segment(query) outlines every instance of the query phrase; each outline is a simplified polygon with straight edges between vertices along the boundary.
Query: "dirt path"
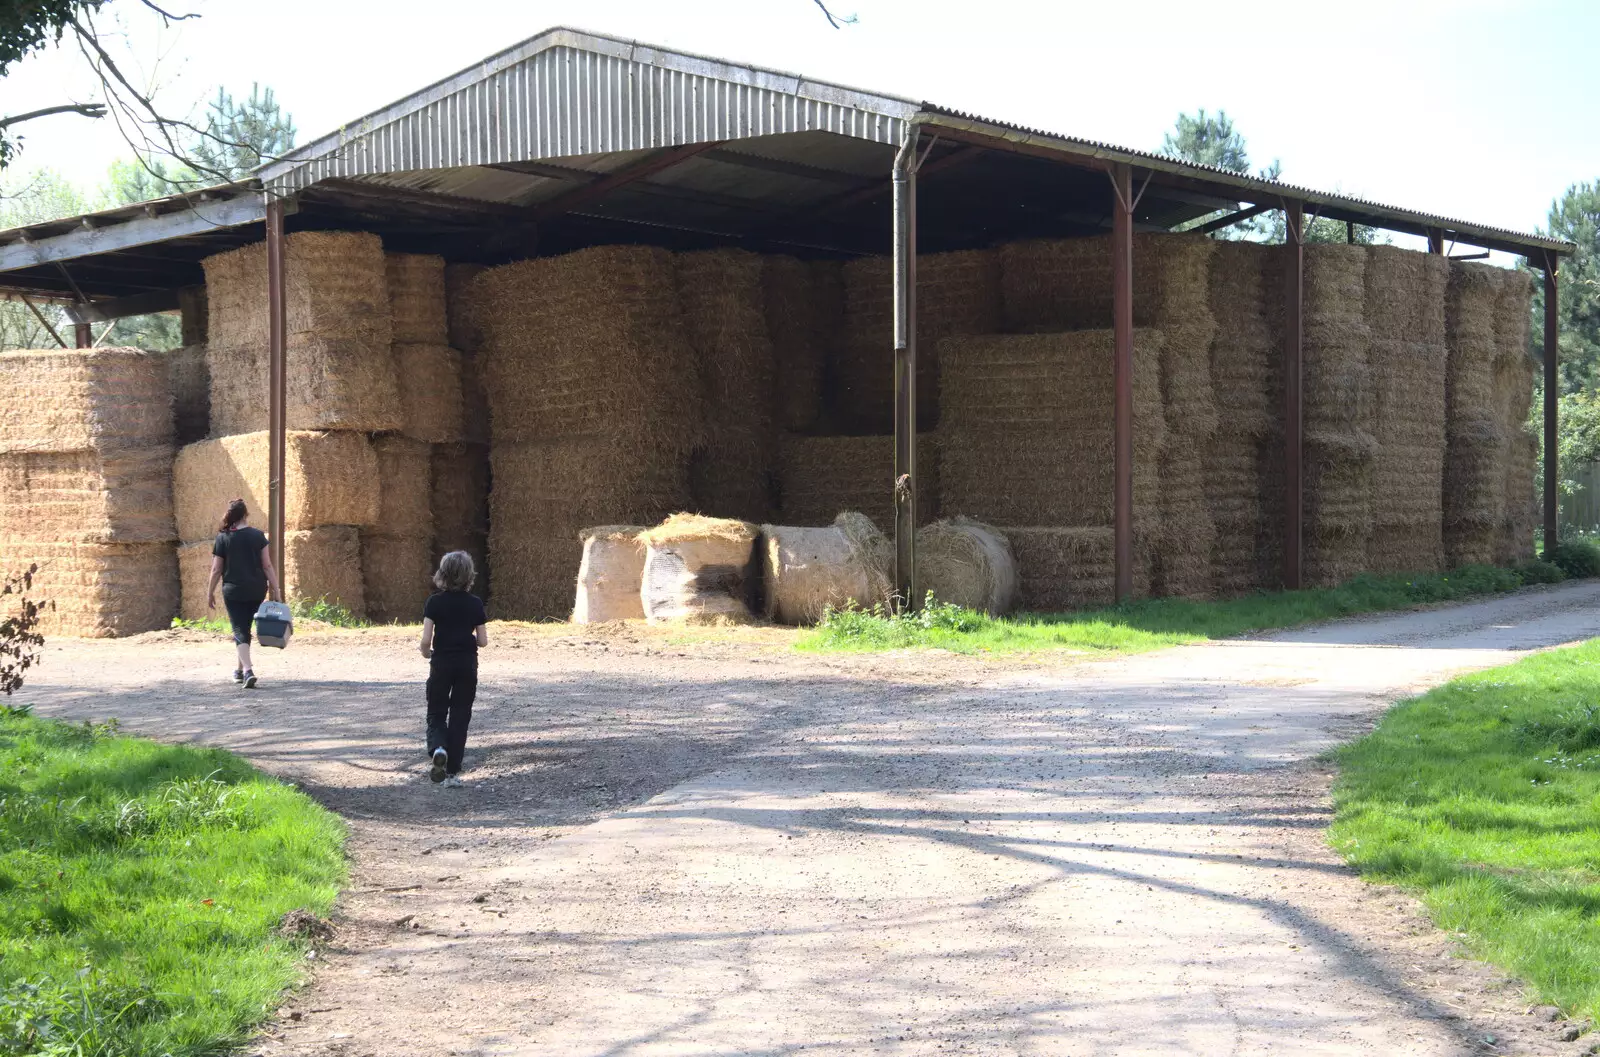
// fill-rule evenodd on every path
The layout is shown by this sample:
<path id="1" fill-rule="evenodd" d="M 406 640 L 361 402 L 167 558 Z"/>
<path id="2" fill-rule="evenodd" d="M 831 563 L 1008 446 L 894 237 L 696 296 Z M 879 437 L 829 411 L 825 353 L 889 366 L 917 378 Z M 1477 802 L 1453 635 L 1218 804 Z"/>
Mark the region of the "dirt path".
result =
<path id="1" fill-rule="evenodd" d="M 821 659 L 788 652 L 783 632 L 744 632 L 725 642 L 683 643 L 644 629 L 502 631 L 485 657 L 468 788 L 446 791 L 421 777 L 419 659 L 396 631 L 311 635 L 260 663 L 267 685 L 251 694 L 222 685 L 227 648 L 189 632 L 54 647 L 26 694 L 44 714 L 117 717 L 137 733 L 225 745 L 303 786 L 351 819 L 354 881 L 340 908 L 340 933 L 315 979 L 250 1053 L 264 1055 L 741 1054 L 1386 1054 L 1581 1053 L 1498 973 L 1463 957 L 1404 896 L 1359 882 L 1323 843 L 1328 775 L 1317 754 L 1366 728 L 1393 698 L 1527 650 L 1600 635 L 1600 586 L 1585 583 L 1477 604 L 1108 661 L 983 662 L 932 653 Z"/>

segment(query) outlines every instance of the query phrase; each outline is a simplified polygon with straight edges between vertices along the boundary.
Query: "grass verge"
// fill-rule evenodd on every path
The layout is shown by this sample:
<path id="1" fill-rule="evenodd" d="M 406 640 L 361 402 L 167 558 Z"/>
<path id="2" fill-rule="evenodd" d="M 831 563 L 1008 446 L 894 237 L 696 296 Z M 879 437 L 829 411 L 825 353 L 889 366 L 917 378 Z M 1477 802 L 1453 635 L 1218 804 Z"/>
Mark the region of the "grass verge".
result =
<path id="1" fill-rule="evenodd" d="M 1334 792 L 1336 812 L 1329 840 L 1364 876 L 1397 884 L 1418 893 L 1439 927 L 1457 933 L 1474 954 L 1524 978 L 1541 1001 L 1558 1004 L 1572 1016 L 1600 1017 L 1600 827 L 1595 824 L 1600 788 L 1600 639 L 1583 645 L 1538 655 L 1513 665 L 1462 678 L 1393 708 L 1372 734 L 1334 754 L 1342 770 Z"/>
<path id="2" fill-rule="evenodd" d="M 314 621 L 338 627 L 360 628 L 373 626 L 370 622 L 353 614 L 341 603 L 324 598 L 313 600 L 297 599 L 290 605 L 294 619 L 298 621 Z M 231 636 L 232 629 L 226 615 L 215 615 L 200 619 L 173 618 L 172 628 L 202 631 Z M 218 613 L 223 613 L 219 602 Z"/>
<path id="3" fill-rule="evenodd" d="M 345 876 L 342 823 L 303 794 L 265 776 L 227 752 L 162 744 L 118 735 L 113 724 L 75 726 L 34 717 L 24 708 L 0 708 L 0 1055 L 42 1054 L 51 1057 L 174 1057 L 207 1054 L 245 1039 L 298 977 L 305 944 L 275 931 L 284 914 L 302 907 L 325 915 Z"/>
<path id="4" fill-rule="evenodd" d="M 966 653 L 1031 651 L 1055 649 L 1131 653 L 1372 612 L 1406 609 L 1425 604 L 1461 600 L 1514 590 L 1529 582 L 1546 583 L 1562 579 L 1561 573 L 1545 562 L 1531 562 L 1521 570 L 1472 565 L 1449 573 L 1359 577 L 1338 588 L 1263 593 L 1240 598 L 1206 602 L 1177 599 L 1147 599 L 1105 609 L 1061 614 L 1024 614 L 1000 619 L 947 605 L 929 605 L 918 613 L 895 616 L 858 610 L 833 611 L 797 644 L 798 649 L 820 651 L 864 651 L 928 647 Z"/>

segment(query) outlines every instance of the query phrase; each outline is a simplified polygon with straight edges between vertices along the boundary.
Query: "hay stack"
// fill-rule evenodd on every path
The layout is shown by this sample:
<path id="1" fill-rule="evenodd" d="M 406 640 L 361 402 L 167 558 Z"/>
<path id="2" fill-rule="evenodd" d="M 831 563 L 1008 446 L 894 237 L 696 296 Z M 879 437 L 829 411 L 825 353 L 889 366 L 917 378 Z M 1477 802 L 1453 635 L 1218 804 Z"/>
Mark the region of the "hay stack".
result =
<path id="1" fill-rule="evenodd" d="M 372 451 L 376 455 L 379 493 L 378 517 L 371 523 L 368 535 L 431 539 L 433 526 L 432 497 L 432 447 L 426 443 L 398 435 L 383 435 L 372 439 Z"/>
<path id="2" fill-rule="evenodd" d="M 90 350 L 18 351 L 0 353 L 0 452 L 132 451 L 172 445 L 173 438 L 173 404 L 165 355 L 129 348 L 107 348 Z"/>
<path id="3" fill-rule="evenodd" d="M 694 351 L 684 332 L 671 253 L 648 246 L 593 247 L 561 257 L 527 260 L 486 271 L 471 282 L 471 296 L 482 308 L 485 343 L 480 356 L 490 396 L 495 443 L 520 443 L 586 436 L 627 436 L 644 453 L 684 459 L 702 440 L 704 405 Z"/>
<path id="4" fill-rule="evenodd" d="M 1373 467 L 1373 533 L 1368 548 L 1367 571 L 1389 573 L 1438 571 L 1444 565 L 1442 493 L 1445 455 L 1445 294 L 1450 266 L 1442 257 L 1381 246 L 1370 248 L 1365 277 L 1366 313 L 1371 335 L 1369 358 L 1373 397 L 1373 433 L 1377 444 Z"/>
<path id="5" fill-rule="evenodd" d="M 571 621 L 582 624 L 629 619 L 643 619 L 645 615 L 641 595 L 646 545 L 638 538 L 644 527 L 615 525 L 586 528 L 578 534 L 583 548 Z"/>
<path id="6" fill-rule="evenodd" d="M 348 341 L 370 348 L 387 349 L 393 338 L 385 256 L 379 236 L 360 232 L 295 232 L 285 239 L 285 281 L 287 333 L 292 345 L 297 337 L 312 336 L 325 341 Z M 209 345 L 229 349 L 266 346 L 268 339 L 268 311 L 266 253 L 264 241 L 202 260 L 206 278 Z"/>
<path id="7" fill-rule="evenodd" d="M 377 459 L 380 494 L 379 518 L 373 527 L 361 533 L 361 563 L 367 616 L 378 622 L 411 621 L 420 620 L 421 607 L 429 592 L 433 553 L 432 476 L 432 449 L 429 444 L 403 436 L 389 435 L 373 439 L 372 447 Z"/>
<path id="8" fill-rule="evenodd" d="M 470 443 L 486 444 L 491 436 L 489 403 L 478 355 L 484 340 L 482 329 L 477 317 L 478 306 L 471 292 L 471 282 L 486 269 L 476 264 L 451 264 L 446 266 L 444 274 L 448 328 L 448 344 L 462 355 L 460 381 L 463 411 L 463 440 Z"/>
<path id="9" fill-rule="evenodd" d="M 1026 240 L 1005 244 L 1000 250 L 1003 318 L 1006 329 L 1025 332 L 1110 328 L 1113 323 L 1111 236 Z M 1136 326 L 1153 326 L 1199 320 L 1205 316 L 1210 260 L 1217 243 L 1206 237 L 1137 232 L 1133 244 L 1133 300 Z"/>
<path id="10" fill-rule="evenodd" d="M 646 548 L 641 585 L 641 602 L 646 618 L 653 623 L 661 621 L 718 622 L 748 620 L 759 590 L 759 570 L 755 564 L 755 544 L 760 532 L 756 525 L 738 520 L 711 518 L 689 514 L 674 514 L 660 525 L 639 535 Z"/>
<path id="11" fill-rule="evenodd" d="M 807 432 L 817 428 L 822 409 L 823 378 L 831 343 L 838 329 L 842 310 L 842 290 L 839 284 L 840 265 L 832 265 L 832 284 L 825 264 L 812 264 L 787 256 L 766 257 L 762 278 L 767 331 L 775 359 L 776 411 L 779 425 L 786 431 Z"/>
<path id="12" fill-rule="evenodd" d="M 326 599 L 344 606 L 356 617 L 366 616 L 361 566 L 362 557 L 358 530 L 348 526 L 326 526 L 312 530 L 287 532 L 285 540 L 285 567 L 280 577 L 289 599 L 311 601 Z M 181 614 L 185 619 L 203 619 L 223 615 L 219 588 L 216 612 L 207 612 L 206 593 L 211 565 L 213 540 L 207 539 L 182 545 L 177 549 L 178 565 L 182 585 Z"/>
<path id="13" fill-rule="evenodd" d="M 1505 271 L 1496 267 L 1454 262 L 1447 291 L 1446 450 L 1443 503 L 1445 560 L 1452 566 L 1492 562 L 1504 519 L 1509 438 L 1495 399 L 1495 364 L 1500 355 L 1496 319 Z"/>
<path id="14" fill-rule="evenodd" d="M 796 525 L 828 525 L 843 511 L 871 511 L 873 522 L 892 526 L 895 512 L 893 492 L 894 438 L 879 436 L 834 437 L 785 435 L 781 440 L 778 479 L 781 512 L 786 521 Z M 941 491 L 940 478 L 941 452 L 936 437 L 926 433 L 918 439 L 917 522 L 922 525 L 936 518 Z"/>
<path id="15" fill-rule="evenodd" d="M 174 434 L 176 443 L 181 446 L 208 437 L 210 429 L 210 380 L 206 345 L 184 345 L 166 353 L 170 388 L 173 396 Z"/>
<path id="16" fill-rule="evenodd" d="M 368 526 L 378 523 L 381 499 L 378 459 L 366 437 L 352 433 L 290 432 L 286 439 L 285 490 L 285 529 L 306 530 L 328 525 Z M 268 507 L 269 435 L 263 432 L 190 444 L 180 451 L 174 466 L 174 498 L 179 538 L 189 542 L 212 538 L 229 501 L 243 497 L 257 520 L 263 519 Z"/>
<path id="17" fill-rule="evenodd" d="M 776 458 L 776 367 L 764 300 L 765 260 L 748 251 L 724 249 L 681 254 L 676 259 L 678 287 L 687 338 L 694 351 L 705 396 L 706 417 L 704 442 L 693 464 L 692 490 L 698 507 L 714 515 L 762 521 L 770 514 L 773 470 Z"/>
<path id="18" fill-rule="evenodd" d="M 1006 536 L 998 529 L 973 519 L 957 517 L 936 522 L 917 530 L 917 569 L 921 590 L 932 593 L 936 601 L 953 604 L 997 616 L 1010 612 L 1016 601 L 1017 571 L 1016 562 Z"/>
<path id="19" fill-rule="evenodd" d="M 457 351 L 441 344 L 398 343 L 393 346 L 393 358 L 397 372 L 402 424 L 399 431 L 414 439 L 437 444 L 460 442 L 463 434 L 463 418 L 462 357 Z"/>
<path id="20" fill-rule="evenodd" d="M 1533 558 L 1533 532 L 1542 519 L 1537 494 L 1537 465 L 1539 442 L 1529 419 L 1538 364 L 1530 352 L 1530 325 L 1533 284 L 1530 274 L 1520 271 L 1508 271 L 1501 277 L 1494 318 L 1496 353 L 1492 381 L 1497 418 L 1508 439 L 1504 450 L 1505 469 L 1504 508 L 1496 545 L 1495 562 L 1508 566 Z"/>
<path id="21" fill-rule="evenodd" d="M 526 444 L 497 443 L 491 450 L 491 472 L 489 560 L 493 568 L 497 611 L 512 619 L 567 618 L 573 599 L 573 583 L 581 562 L 580 530 L 596 524 L 653 524 L 689 503 L 688 472 L 685 463 L 658 465 L 631 446 L 612 438 L 577 437 Z"/>
<path id="22" fill-rule="evenodd" d="M 1113 339 L 1110 331 L 1082 331 L 1065 333 L 951 338 L 942 346 L 941 510 L 1004 525 L 1105 526 L 1112 522 L 1113 484 Z M 1159 518 L 1159 457 L 1166 431 L 1159 382 L 1161 333 L 1143 328 L 1135 332 L 1134 376 L 1135 515 L 1148 522 Z"/>
<path id="23" fill-rule="evenodd" d="M 376 623 L 417 623 L 421 621 L 423 606 L 432 590 L 432 547 L 430 538 L 384 536 L 362 531 L 360 535 L 360 560 L 366 615 Z"/>
<path id="24" fill-rule="evenodd" d="M 396 344 L 445 345 L 448 341 L 445 271 L 443 258 L 431 255 L 388 253 L 385 257 L 386 279 L 392 322 L 391 341 Z"/>
<path id="25" fill-rule="evenodd" d="M 864 434 L 891 432 L 893 425 L 894 347 L 893 336 L 893 272 L 890 258 L 867 256 L 844 264 L 844 333 L 832 367 L 833 410 L 843 431 Z M 993 333 L 1001 328 L 1000 255 L 993 250 L 973 250 L 920 256 L 917 261 L 917 409 L 919 430 L 938 426 L 940 377 L 939 344 L 948 336 Z"/>
<path id="26" fill-rule="evenodd" d="M 893 558 L 892 545 L 871 520 L 860 513 L 842 511 L 830 526 L 806 527 L 766 525 L 762 527 L 765 611 L 768 620 L 783 624 L 804 625 L 819 622 L 829 608 L 841 609 L 853 605 L 867 610 L 888 602 L 893 592 L 891 573 Z"/>
<path id="27" fill-rule="evenodd" d="M 431 491 L 432 533 L 436 552 L 441 553 L 451 550 L 466 550 L 481 560 L 489 528 L 489 450 L 486 445 L 470 444 L 433 445 L 431 457 Z M 480 580 L 484 579 L 480 562 Z"/>
<path id="28" fill-rule="evenodd" d="M 397 371 L 390 347 L 371 344 L 361 340 L 302 335 L 291 338 L 286 350 L 286 416 L 288 428 L 302 430 L 332 429 L 375 432 L 397 430 L 404 424 Z M 209 396 L 211 433 L 218 437 L 268 429 L 269 358 L 266 345 L 226 346 L 214 344 L 209 347 Z"/>
<path id="29" fill-rule="evenodd" d="M 132 543 L 173 541 L 177 536 L 173 515 L 172 451 L 169 446 L 105 453 L 92 451 L 0 453 L 0 536 L 64 542 Z"/>
<path id="30" fill-rule="evenodd" d="M 12 574 L 38 564 L 29 599 L 54 604 L 42 614 L 40 629 L 44 635 L 101 638 L 126 636 L 169 627 L 179 605 L 177 568 L 171 543 L 97 543 L 49 542 L 0 537 L 0 568 Z"/>
<path id="31" fill-rule="evenodd" d="M 1115 558 L 1113 529 L 1106 527 L 1079 528 L 1005 527 L 1001 530 L 1010 543 L 1016 562 L 1018 582 L 1017 608 L 1033 612 L 1059 612 L 1110 605 L 1115 601 Z M 1137 597 L 1150 593 L 1148 544 L 1136 537 L 1135 542 L 1133 594 Z"/>

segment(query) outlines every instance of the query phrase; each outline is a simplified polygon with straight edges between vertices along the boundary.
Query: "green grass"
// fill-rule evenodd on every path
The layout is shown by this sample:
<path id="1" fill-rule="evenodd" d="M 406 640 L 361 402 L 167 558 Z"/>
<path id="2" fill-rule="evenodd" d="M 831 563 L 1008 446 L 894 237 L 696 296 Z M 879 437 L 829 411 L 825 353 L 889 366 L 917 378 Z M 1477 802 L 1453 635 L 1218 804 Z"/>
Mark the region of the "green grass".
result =
<path id="1" fill-rule="evenodd" d="M 342 822 L 301 793 L 251 769 L 232 754 L 118 736 L 114 725 L 76 726 L 32 717 L 26 710 L 0 706 L 0 1055 L 69 1057 L 181 1057 L 210 1053 L 243 1039 L 274 1008 L 282 991 L 297 982 L 305 951 L 303 943 L 274 932 L 283 914 L 301 907 L 325 915 L 345 877 Z"/>
<path id="2" fill-rule="evenodd" d="M 1393 708 L 1372 735 L 1334 754 L 1342 772 L 1334 791 L 1336 815 L 1329 839 L 1364 875 L 1418 892 L 1439 927 L 1459 934 L 1474 953 L 1525 979 L 1539 1000 L 1560 1005 L 1574 1017 L 1600 1018 L 1600 705 L 1600 639 L 1583 645 L 1538 655 L 1514 665 L 1465 677 Z"/>
<path id="3" fill-rule="evenodd" d="M 1486 566 L 1472 566 L 1443 574 L 1359 577 L 1337 588 L 1267 593 L 1214 602 L 1154 598 L 1099 610 L 1060 614 L 1026 614 L 1000 619 L 946 605 L 925 607 L 921 613 L 896 616 L 858 610 L 832 611 L 815 630 L 801 638 L 796 648 L 819 651 L 846 650 L 866 651 L 920 647 L 941 648 L 964 653 L 1033 651 L 1055 649 L 1131 653 L 1348 616 L 1472 598 L 1513 590 L 1529 582 L 1548 582 L 1561 576 L 1544 563 L 1532 563 L 1523 571 Z"/>
<path id="4" fill-rule="evenodd" d="M 341 603 L 324 598 L 314 600 L 298 599 L 291 604 L 291 610 L 296 620 L 316 621 L 339 627 L 354 628 L 372 626 L 370 622 L 353 614 Z M 173 628 L 196 630 L 231 636 L 232 628 L 226 616 L 214 616 L 195 620 L 174 617 L 172 624 Z"/>

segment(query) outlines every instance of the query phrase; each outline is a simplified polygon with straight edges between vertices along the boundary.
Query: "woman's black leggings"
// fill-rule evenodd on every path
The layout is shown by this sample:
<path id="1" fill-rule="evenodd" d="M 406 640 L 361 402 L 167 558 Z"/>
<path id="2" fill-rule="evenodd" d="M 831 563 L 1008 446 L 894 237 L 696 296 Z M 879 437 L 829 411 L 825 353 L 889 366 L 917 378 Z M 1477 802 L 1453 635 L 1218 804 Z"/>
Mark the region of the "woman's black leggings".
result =
<path id="1" fill-rule="evenodd" d="M 460 770 L 477 687 L 477 659 L 475 654 L 434 654 L 426 687 L 427 713 L 427 747 L 430 757 L 439 746 L 447 750 L 447 773 L 454 774 Z"/>

